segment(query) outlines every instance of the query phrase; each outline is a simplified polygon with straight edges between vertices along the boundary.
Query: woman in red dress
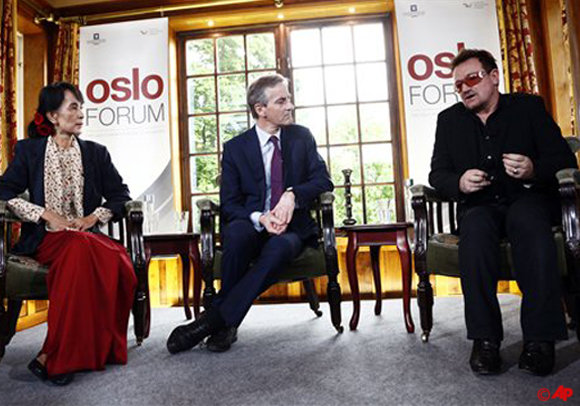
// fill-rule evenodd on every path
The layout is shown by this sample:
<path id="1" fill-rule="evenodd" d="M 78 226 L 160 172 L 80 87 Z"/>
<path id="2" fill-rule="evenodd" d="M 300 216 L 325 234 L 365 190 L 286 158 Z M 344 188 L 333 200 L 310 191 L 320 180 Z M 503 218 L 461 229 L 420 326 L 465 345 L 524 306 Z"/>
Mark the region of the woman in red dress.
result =
<path id="1" fill-rule="evenodd" d="M 66 385 L 73 381 L 75 371 L 103 369 L 107 363 L 125 364 L 127 360 L 127 325 L 136 286 L 136 278 L 131 261 L 124 247 L 98 232 L 98 226 L 123 216 L 124 202 L 130 200 L 129 191 L 111 161 L 110 155 L 103 145 L 79 139 L 83 123 L 82 95 L 76 87 L 65 81 L 45 86 L 40 93 L 38 110 L 28 128 L 28 139 L 17 142 L 14 159 L 0 179 L 0 199 L 8 201 L 9 208 L 24 221 L 20 238 L 12 253 L 33 256 L 41 263 L 49 266 L 47 281 L 49 300 L 47 336 L 40 352 L 27 366 L 40 379 L 47 379 L 58 385 Z M 29 202 L 17 197 L 27 189 L 30 195 Z"/>

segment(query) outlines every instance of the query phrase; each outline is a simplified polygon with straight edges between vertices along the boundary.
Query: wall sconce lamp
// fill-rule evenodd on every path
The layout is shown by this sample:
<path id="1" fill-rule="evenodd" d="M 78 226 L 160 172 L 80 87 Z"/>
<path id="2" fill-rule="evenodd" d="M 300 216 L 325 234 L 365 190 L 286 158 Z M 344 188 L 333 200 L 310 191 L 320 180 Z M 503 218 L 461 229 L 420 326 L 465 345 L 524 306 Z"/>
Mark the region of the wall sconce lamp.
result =
<path id="1" fill-rule="evenodd" d="M 39 25 L 43 22 L 47 22 L 57 24 L 59 24 L 59 22 L 55 17 L 53 13 L 50 13 L 50 14 L 46 16 L 42 16 L 38 15 L 34 18 L 34 23 L 38 25 Z"/>
<path id="2" fill-rule="evenodd" d="M 284 0 L 274 0 L 274 4 L 276 8 L 282 8 L 284 5 Z"/>

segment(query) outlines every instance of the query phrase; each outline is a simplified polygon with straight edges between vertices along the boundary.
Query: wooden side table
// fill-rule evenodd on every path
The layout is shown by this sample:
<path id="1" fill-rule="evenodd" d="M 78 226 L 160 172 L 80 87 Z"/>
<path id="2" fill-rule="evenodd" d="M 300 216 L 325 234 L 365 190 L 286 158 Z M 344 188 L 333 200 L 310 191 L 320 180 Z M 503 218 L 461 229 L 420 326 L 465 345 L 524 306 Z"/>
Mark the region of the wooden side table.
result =
<path id="1" fill-rule="evenodd" d="M 370 246 L 371 260 L 376 293 L 375 315 L 381 314 L 382 296 L 379 262 L 379 252 L 381 246 L 396 246 L 399 254 L 402 270 L 403 300 L 403 310 L 406 329 L 410 333 L 414 332 L 414 325 L 410 311 L 411 279 L 411 252 L 407 235 L 407 229 L 413 227 L 412 223 L 394 223 L 381 225 L 360 225 L 339 227 L 339 230 L 346 232 L 348 237 L 347 254 L 347 269 L 353 300 L 353 314 L 350 321 L 350 330 L 356 330 L 359 321 L 360 311 L 360 297 L 356 264 L 356 255 L 360 246 Z"/>
<path id="2" fill-rule="evenodd" d="M 146 268 L 147 270 L 152 256 L 161 255 L 180 255 L 182 262 L 183 290 L 184 311 L 188 320 L 192 318 L 192 315 L 189 303 L 190 265 L 190 260 L 193 265 L 194 273 L 201 272 L 200 254 L 198 246 L 199 240 L 199 235 L 191 233 L 177 233 L 175 234 L 163 234 L 145 235 L 144 239 L 146 262 Z M 196 318 L 198 317 L 200 308 L 199 297 L 194 296 L 194 313 Z M 194 293 L 202 288 L 195 286 L 196 283 L 201 283 L 201 279 L 194 277 Z"/>

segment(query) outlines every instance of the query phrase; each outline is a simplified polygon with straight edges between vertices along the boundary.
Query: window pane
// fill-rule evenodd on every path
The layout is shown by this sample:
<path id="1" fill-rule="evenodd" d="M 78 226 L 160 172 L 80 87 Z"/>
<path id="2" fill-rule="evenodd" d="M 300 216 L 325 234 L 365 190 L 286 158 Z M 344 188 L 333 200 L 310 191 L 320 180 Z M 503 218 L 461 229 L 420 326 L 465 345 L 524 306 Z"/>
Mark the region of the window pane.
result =
<path id="1" fill-rule="evenodd" d="M 216 192 L 218 189 L 216 182 L 218 171 L 218 162 L 217 155 L 211 155 L 207 156 L 196 156 L 190 157 L 190 171 L 191 193 L 201 193 Z"/>
<path id="2" fill-rule="evenodd" d="M 209 152 L 216 152 L 216 141 L 217 137 L 216 130 L 216 116 L 212 115 L 208 116 L 189 117 L 189 137 L 190 153 Z"/>
<path id="3" fill-rule="evenodd" d="M 383 25 L 380 23 L 375 24 L 356 25 L 354 28 L 355 55 L 357 63 L 358 62 L 385 60 L 385 50 Z"/>
<path id="4" fill-rule="evenodd" d="M 215 68 L 213 39 L 209 38 L 207 39 L 191 40 L 186 42 L 186 65 L 187 75 L 194 75 L 214 73 Z"/>
<path id="5" fill-rule="evenodd" d="M 218 76 L 219 100 L 219 111 L 227 111 L 246 110 L 246 95 L 245 74 L 239 74 L 237 75 L 232 75 Z"/>
<path id="6" fill-rule="evenodd" d="M 225 72 L 242 71 L 245 69 L 245 56 L 243 36 L 231 36 L 219 38 L 217 39 L 218 59 L 218 72 L 221 73 Z"/>
<path id="7" fill-rule="evenodd" d="M 359 108 L 360 109 L 361 131 L 362 142 L 369 141 L 390 140 L 391 138 L 389 103 L 374 103 L 372 104 L 361 104 Z"/>
<path id="8" fill-rule="evenodd" d="M 331 147 L 330 150 L 331 174 L 332 180 L 336 185 L 342 185 L 344 182 L 344 177 L 342 173 L 342 169 L 350 169 L 353 171 L 351 177 L 351 183 L 356 184 L 361 183 L 359 146 L 350 146 L 348 147 Z"/>
<path id="9" fill-rule="evenodd" d="M 324 100 L 323 95 L 322 68 L 310 68 L 308 69 L 297 69 L 293 71 L 294 81 L 294 86 L 295 102 L 297 106 L 303 106 L 323 104 Z"/>
<path id="10" fill-rule="evenodd" d="M 319 155 L 320 155 L 326 164 L 328 170 L 328 161 L 329 163 L 328 154 L 329 154 L 328 147 L 319 147 L 318 150 Z"/>
<path id="11" fill-rule="evenodd" d="M 207 112 L 214 112 L 216 107 L 215 102 L 215 82 L 213 77 L 205 77 L 203 78 L 195 78 L 187 80 L 188 96 L 188 110 L 189 114 L 197 114 Z"/>
<path id="12" fill-rule="evenodd" d="M 247 121 L 247 114 L 243 113 L 244 114 L 224 114 L 220 115 L 220 137 L 222 144 L 244 131 L 248 128 Z"/>
<path id="13" fill-rule="evenodd" d="M 392 152 L 390 143 L 386 143 L 382 144 L 363 145 L 363 164 L 365 180 L 365 183 L 393 182 Z"/>
<path id="14" fill-rule="evenodd" d="M 263 76 L 268 75 L 274 74 L 277 72 L 274 70 L 272 71 L 268 71 L 252 72 L 248 74 L 248 86 L 252 84 L 254 81 Z"/>
<path id="15" fill-rule="evenodd" d="M 324 64 L 345 63 L 352 62 L 353 58 L 352 43 L 351 30 L 350 26 L 339 26 L 337 27 L 331 27 L 323 28 L 322 32 L 323 42 L 323 46 Z"/>
<path id="16" fill-rule="evenodd" d="M 328 104 L 345 103 L 356 101 L 355 88 L 355 82 L 354 69 L 352 65 L 347 66 L 328 67 L 325 69 L 326 100 Z"/>
<path id="17" fill-rule="evenodd" d="M 356 105 L 348 105 L 346 106 L 340 106 L 328 107 L 328 117 L 329 135 L 330 143 L 332 144 L 353 143 L 358 141 L 357 118 Z"/>
<path id="18" fill-rule="evenodd" d="M 386 63 L 373 63 L 371 64 L 367 64 L 357 65 L 357 80 L 359 97 L 359 101 L 368 101 L 389 100 L 387 78 Z"/>
<path id="19" fill-rule="evenodd" d="M 396 210 L 394 186 L 390 185 L 383 186 L 374 186 L 365 188 L 365 195 L 367 219 L 367 223 L 372 224 L 384 224 L 396 222 Z"/>
<path id="20" fill-rule="evenodd" d="M 191 200 L 191 207 L 192 209 L 190 214 L 192 222 L 193 230 L 194 233 L 200 233 L 201 229 L 200 222 L 200 213 L 196 203 L 199 200 L 205 199 L 209 199 L 218 204 L 219 204 L 219 194 L 211 194 L 209 195 L 197 196 L 193 196 Z"/>
<path id="21" fill-rule="evenodd" d="M 308 29 L 306 30 L 293 30 L 291 33 L 291 50 L 292 66 L 297 67 L 321 65 L 320 33 L 319 29 Z"/>
<path id="22" fill-rule="evenodd" d="M 336 227 L 344 225 L 343 221 L 346 219 L 345 194 L 345 188 L 340 188 L 335 190 L 335 199 L 333 208 L 334 210 L 334 221 Z M 351 200 L 353 216 L 357 223 L 355 224 L 363 224 L 362 196 L 361 187 L 351 187 L 351 193 L 352 195 Z"/>
<path id="23" fill-rule="evenodd" d="M 295 113 L 296 119 L 296 123 L 308 127 L 314 136 L 318 145 L 325 145 L 326 141 L 325 107 L 316 107 L 314 108 L 306 108 L 296 109 Z"/>
<path id="24" fill-rule="evenodd" d="M 247 36 L 248 54 L 248 70 L 275 68 L 276 66 L 275 41 L 274 33 L 262 33 L 260 34 L 252 34 Z"/>

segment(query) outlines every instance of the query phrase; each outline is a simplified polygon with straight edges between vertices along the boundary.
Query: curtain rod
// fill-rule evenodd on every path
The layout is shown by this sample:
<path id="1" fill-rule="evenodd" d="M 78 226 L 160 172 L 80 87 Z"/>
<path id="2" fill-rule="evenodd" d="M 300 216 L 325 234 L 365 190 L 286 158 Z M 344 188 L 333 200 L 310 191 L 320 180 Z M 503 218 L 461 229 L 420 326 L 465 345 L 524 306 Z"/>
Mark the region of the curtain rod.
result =
<path id="1" fill-rule="evenodd" d="M 159 14 L 161 18 L 167 13 L 182 11 L 193 10 L 202 8 L 253 3 L 260 2 L 263 0 L 220 0 L 218 1 L 204 1 L 206 2 L 184 5 L 175 5 L 144 8 L 130 11 L 116 12 L 111 12 L 91 15 L 81 16 L 62 17 L 58 21 L 67 22 L 81 22 L 81 24 L 86 24 L 90 22 L 95 22 L 103 20 L 117 19 L 131 17 L 136 17 L 151 14 Z M 283 4 L 283 1 L 279 0 L 275 0 L 276 7 L 281 7 L 277 4 Z M 26 2 L 28 0 L 20 0 Z"/>

